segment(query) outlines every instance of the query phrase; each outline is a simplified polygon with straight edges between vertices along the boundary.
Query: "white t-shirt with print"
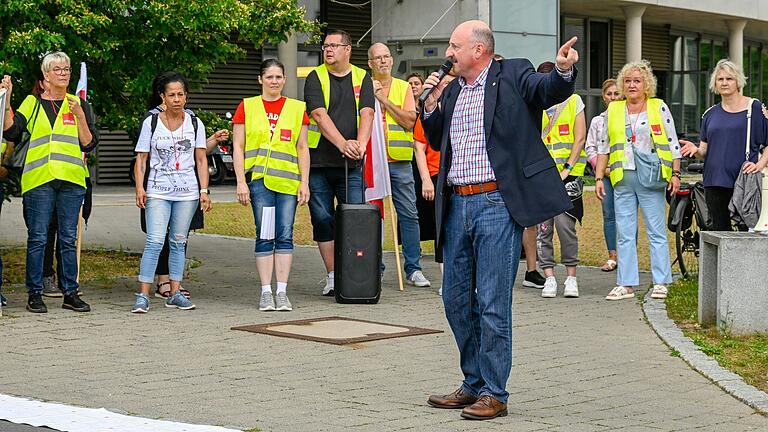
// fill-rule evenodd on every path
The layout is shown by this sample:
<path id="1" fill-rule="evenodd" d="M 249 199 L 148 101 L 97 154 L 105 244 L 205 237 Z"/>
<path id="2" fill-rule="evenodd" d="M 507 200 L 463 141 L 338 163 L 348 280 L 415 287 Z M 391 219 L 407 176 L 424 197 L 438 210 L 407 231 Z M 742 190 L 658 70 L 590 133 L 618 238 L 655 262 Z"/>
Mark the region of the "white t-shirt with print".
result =
<path id="1" fill-rule="evenodd" d="M 205 128 L 200 118 L 195 118 L 198 124 L 196 137 L 191 115 L 185 113 L 183 122 L 181 127 L 174 131 L 169 131 L 162 120 L 158 118 L 156 129 L 152 135 L 151 128 L 152 116 L 148 116 L 143 122 L 139 138 L 135 149 L 137 153 L 150 153 L 150 167 L 147 185 L 147 196 L 172 201 L 185 201 L 199 199 L 199 188 L 195 174 L 195 163 L 194 154 L 196 148 L 206 148 Z"/>

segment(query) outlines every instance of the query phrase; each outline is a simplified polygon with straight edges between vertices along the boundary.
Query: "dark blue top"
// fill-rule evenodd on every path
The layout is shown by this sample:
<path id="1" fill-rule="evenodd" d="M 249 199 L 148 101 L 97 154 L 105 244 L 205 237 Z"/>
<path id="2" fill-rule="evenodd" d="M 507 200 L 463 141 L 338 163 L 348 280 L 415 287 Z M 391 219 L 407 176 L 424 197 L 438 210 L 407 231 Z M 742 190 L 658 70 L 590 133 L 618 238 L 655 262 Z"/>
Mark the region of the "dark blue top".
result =
<path id="1" fill-rule="evenodd" d="M 720 187 L 733 188 L 741 167 L 745 161 L 747 117 L 747 110 L 734 113 L 725 112 L 720 103 L 705 112 L 701 125 L 701 141 L 707 142 L 707 150 L 703 175 L 703 182 L 705 187 Z M 750 155 L 750 161 L 757 162 L 759 150 L 766 144 L 768 136 L 768 122 L 762 112 L 762 105 L 760 101 L 754 100 L 752 108 Z"/>

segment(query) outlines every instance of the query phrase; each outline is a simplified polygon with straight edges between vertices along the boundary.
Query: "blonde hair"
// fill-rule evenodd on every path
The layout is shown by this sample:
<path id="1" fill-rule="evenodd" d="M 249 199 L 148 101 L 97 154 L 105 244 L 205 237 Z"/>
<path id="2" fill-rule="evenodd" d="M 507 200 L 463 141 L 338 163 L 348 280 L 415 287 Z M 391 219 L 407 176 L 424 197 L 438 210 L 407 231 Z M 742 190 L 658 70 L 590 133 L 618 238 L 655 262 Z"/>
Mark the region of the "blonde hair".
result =
<path id="1" fill-rule="evenodd" d="M 728 59 L 721 59 L 716 65 L 711 75 L 709 86 L 710 89 L 714 94 L 719 95 L 719 91 L 716 86 L 717 76 L 719 72 L 723 72 L 735 78 L 736 80 L 739 93 L 741 93 L 746 84 L 747 77 L 744 74 L 738 65 Z"/>
<path id="2" fill-rule="evenodd" d="M 626 96 L 624 90 L 624 79 L 626 74 L 633 70 L 638 70 L 641 74 L 644 84 L 644 90 L 646 98 L 652 98 L 656 96 L 657 86 L 657 80 L 653 73 L 650 63 L 646 60 L 641 60 L 637 62 L 631 62 L 624 65 L 619 72 L 616 79 L 616 84 L 619 91 L 624 97 Z"/>
<path id="3" fill-rule="evenodd" d="M 604 94 L 607 90 L 609 88 L 612 86 L 617 86 L 617 84 L 616 80 L 612 78 L 609 78 L 604 81 L 603 82 L 601 88 L 601 93 Z"/>
<path id="4" fill-rule="evenodd" d="M 43 58 L 41 64 L 41 71 L 44 73 L 48 73 L 52 69 L 54 64 L 65 63 L 69 66 L 70 64 L 70 59 L 64 52 L 60 51 L 56 51 L 45 54 Z"/>

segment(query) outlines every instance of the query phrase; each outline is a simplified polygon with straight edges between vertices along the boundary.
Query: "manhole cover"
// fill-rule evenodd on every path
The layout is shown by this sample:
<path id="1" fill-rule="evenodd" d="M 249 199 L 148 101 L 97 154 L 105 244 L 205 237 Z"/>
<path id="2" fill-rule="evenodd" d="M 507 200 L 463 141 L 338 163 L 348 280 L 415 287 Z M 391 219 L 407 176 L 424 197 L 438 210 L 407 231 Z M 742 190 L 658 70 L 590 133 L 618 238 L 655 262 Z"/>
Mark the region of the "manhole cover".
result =
<path id="1" fill-rule="evenodd" d="M 339 345 L 350 344 L 392 338 L 441 333 L 443 331 L 430 329 L 375 322 L 335 316 L 273 323 L 232 327 L 232 330 L 238 330 L 271 335 Z"/>

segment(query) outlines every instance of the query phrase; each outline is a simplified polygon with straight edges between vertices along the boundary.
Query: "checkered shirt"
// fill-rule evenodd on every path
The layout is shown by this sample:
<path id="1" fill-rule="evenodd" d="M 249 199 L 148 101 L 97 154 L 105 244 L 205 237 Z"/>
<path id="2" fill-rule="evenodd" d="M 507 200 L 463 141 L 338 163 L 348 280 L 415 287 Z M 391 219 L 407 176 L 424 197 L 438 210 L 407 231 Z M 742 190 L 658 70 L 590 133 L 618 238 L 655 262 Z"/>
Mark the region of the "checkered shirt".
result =
<path id="1" fill-rule="evenodd" d="M 456 102 L 450 127 L 450 137 L 452 149 L 452 160 L 447 179 L 448 185 L 465 185 L 482 183 L 492 181 L 496 179 L 487 154 L 484 124 L 484 110 L 485 84 L 492 60 L 490 61 L 471 86 L 463 77 L 459 78 L 460 91 Z"/>

